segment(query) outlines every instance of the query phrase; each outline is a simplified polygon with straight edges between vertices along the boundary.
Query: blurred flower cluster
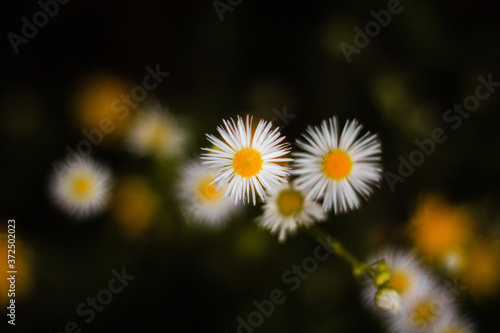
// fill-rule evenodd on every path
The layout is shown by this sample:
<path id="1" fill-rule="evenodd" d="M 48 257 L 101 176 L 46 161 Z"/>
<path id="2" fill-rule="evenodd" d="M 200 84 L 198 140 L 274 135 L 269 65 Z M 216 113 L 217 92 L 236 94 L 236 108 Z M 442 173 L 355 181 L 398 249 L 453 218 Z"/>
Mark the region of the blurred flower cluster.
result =
<path id="1" fill-rule="evenodd" d="M 449 202 L 444 198 L 436 194 L 428 194 L 421 197 L 415 212 L 408 225 L 408 232 L 417 253 L 421 255 L 424 261 L 439 270 L 442 274 L 451 278 L 459 278 L 473 296 L 478 299 L 491 297 L 497 295 L 500 290 L 500 237 L 494 230 L 490 230 L 487 223 L 481 219 L 478 209 L 472 204 L 455 205 Z"/>
<path id="2" fill-rule="evenodd" d="M 326 119 L 318 126 L 308 126 L 302 137 L 296 140 L 296 150 L 270 121 L 260 120 L 255 124 L 252 116 L 225 119 L 217 129 L 219 136 L 207 133 L 208 145 L 200 151 L 190 146 L 190 141 L 197 141 L 206 134 L 192 131 L 172 112 L 151 98 L 132 109 L 121 120 L 110 107 L 128 85 L 122 82 L 107 78 L 90 84 L 77 94 L 75 118 L 83 128 L 100 128 L 105 118 L 113 125 L 109 133 L 86 132 L 90 141 L 108 152 L 119 151 L 129 155 L 131 164 L 146 160 L 146 167 L 135 169 L 125 165 L 113 168 L 94 157 L 91 149 L 70 154 L 56 163 L 49 185 L 49 194 L 54 204 L 69 216 L 81 221 L 106 212 L 125 238 L 133 240 L 153 230 L 155 225 L 166 223 L 162 213 L 166 201 L 174 201 L 185 223 L 217 231 L 241 216 L 248 207 L 260 205 L 261 215 L 254 219 L 257 225 L 277 236 L 281 243 L 299 230 L 323 233 L 316 224 L 328 220 L 329 213 L 344 214 L 360 208 L 362 199 L 366 200 L 382 179 L 381 153 L 382 149 L 378 135 L 365 131 L 357 120 L 349 120 L 341 127 L 336 116 Z M 483 297 L 499 290 L 500 241 L 481 228 L 471 209 L 452 205 L 436 195 L 422 197 L 407 229 L 415 252 L 392 248 L 377 252 L 365 263 L 358 261 L 338 240 L 329 243 L 336 253 L 351 264 L 355 276 L 361 278 L 365 303 L 382 319 L 392 332 L 472 332 L 474 327 L 459 311 L 454 301 L 442 300 L 449 291 L 438 280 L 439 274 L 451 278 L 458 278 L 475 297 Z"/>

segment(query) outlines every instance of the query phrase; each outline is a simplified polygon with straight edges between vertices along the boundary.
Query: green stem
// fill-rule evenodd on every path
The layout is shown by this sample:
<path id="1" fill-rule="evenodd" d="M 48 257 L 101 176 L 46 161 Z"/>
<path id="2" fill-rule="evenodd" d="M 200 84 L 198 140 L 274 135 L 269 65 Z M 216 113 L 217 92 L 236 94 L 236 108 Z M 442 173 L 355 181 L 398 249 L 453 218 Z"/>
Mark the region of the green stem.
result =
<path id="1" fill-rule="evenodd" d="M 332 249 L 335 254 L 339 257 L 344 260 L 352 266 L 353 272 L 356 277 L 360 277 L 364 274 L 366 274 L 373 278 L 374 273 L 372 265 L 365 264 L 348 251 L 340 241 L 332 237 L 319 228 L 313 226 L 307 230 L 315 237 L 319 237 L 327 243 Z"/>

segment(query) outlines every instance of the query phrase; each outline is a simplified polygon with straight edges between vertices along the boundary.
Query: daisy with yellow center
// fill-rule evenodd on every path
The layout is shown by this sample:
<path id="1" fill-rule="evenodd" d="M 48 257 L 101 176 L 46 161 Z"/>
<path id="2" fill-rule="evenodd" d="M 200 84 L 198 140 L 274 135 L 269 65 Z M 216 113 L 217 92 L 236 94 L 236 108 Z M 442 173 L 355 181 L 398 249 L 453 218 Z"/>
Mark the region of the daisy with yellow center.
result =
<path id="1" fill-rule="evenodd" d="M 77 158 L 72 162 L 64 165 L 64 167 L 53 175 L 50 182 L 50 193 L 56 205 L 69 214 L 81 218 L 87 217 L 101 212 L 107 205 L 108 201 L 108 194 L 111 183 L 111 174 L 110 170 L 89 158 Z"/>
<path id="2" fill-rule="evenodd" d="M 453 291 L 446 289 L 441 285 L 437 283 L 435 278 L 425 270 L 413 255 L 400 251 L 388 249 L 373 257 L 370 266 L 375 268 L 372 275 L 365 282 L 363 298 L 376 314 L 380 315 L 386 322 L 392 332 L 397 333 L 401 332 L 414 333 L 420 332 L 449 333 L 472 333 L 471 325 L 458 317 L 458 311 L 451 297 L 456 297 Z M 390 272 L 388 277 L 386 272 Z"/>
<path id="3" fill-rule="evenodd" d="M 198 161 L 192 161 L 185 167 L 178 186 L 178 193 L 179 198 L 183 203 L 181 207 L 182 212 L 188 222 L 193 222 L 211 227 L 221 227 L 241 208 L 228 200 L 221 200 L 226 191 L 226 186 L 217 191 L 212 181 L 214 177 L 214 173 Z"/>
<path id="4" fill-rule="evenodd" d="M 281 186 L 276 194 L 270 194 L 266 202 L 263 206 L 263 213 L 257 220 L 260 226 L 270 230 L 274 234 L 278 234 L 278 238 L 280 242 L 284 242 L 288 234 L 294 234 L 300 225 L 308 226 L 312 224 L 316 221 L 322 221 L 326 219 L 326 215 L 320 205 L 309 199 L 306 199 L 306 194 L 296 188 L 292 185 L 286 183 Z"/>
<path id="5" fill-rule="evenodd" d="M 356 120 L 347 121 L 341 133 L 339 133 L 337 119 L 334 117 L 322 122 L 321 126 L 309 127 L 303 136 L 305 141 L 297 140 L 297 144 L 304 152 L 293 153 L 297 157 L 292 173 L 298 176 L 296 183 L 298 188 L 308 192 L 308 199 L 323 199 L 323 207 L 327 212 L 333 207 L 335 213 L 342 212 L 358 208 L 360 204 L 359 195 L 366 199 L 371 193 L 373 187 L 380 182 L 382 169 L 379 164 L 380 160 L 381 146 L 377 136 L 368 132 L 358 138 L 362 128 Z"/>
<path id="6" fill-rule="evenodd" d="M 440 303 L 433 299 L 429 298 L 423 298 L 422 300 L 416 303 L 413 307 L 409 309 L 408 316 L 408 320 L 409 326 L 416 330 L 426 330 L 430 328 L 434 324 L 435 324 L 440 313 L 442 311 Z"/>
<path id="7" fill-rule="evenodd" d="M 216 128 L 223 139 L 207 134 L 207 138 L 215 148 L 202 148 L 207 152 L 202 155 L 203 163 L 214 170 L 215 176 L 213 182 L 216 186 L 216 191 L 227 185 L 223 198 L 230 197 L 235 203 L 239 201 L 248 202 L 252 199 L 255 206 L 257 195 L 265 202 L 266 192 L 275 193 L 288 174 L 289 169 L 278 163 L 292 161 L 292 159 L 283 157 L 290 152 L 289 143 L 282 143 L 285 137 L 281 136 L 278 127 L 271 131 L 272 122 L 261 120 L 253 132 L 252 127 L 252 118 L 247 115 L 246 124 L 239 115 L 236 123 L 233 119 L 229 121 L 223 120 L 224 127 Z"/>
<path id="8" fill-rule="evenodd" d="M 154 109 L 150 109 L 137 115 L 130 127 L 127 135 L 125 139 L 128 149 L 132 152 L 138 155 L 154 155 L 160 157 L 170 157 L 178 155 L 182 152 L 182 148 L 185 141 L 185 133 L 179 127 L 176 121 L 170 114 Z"/>
<path id="9" fill-rule="evenodd" d="M 400 302 L 403 304 L 409 299 L 415 296 L 420 288 L 420 284 L 427 279 L 428 273 L 422 268 L 421 264 L 414 255 L 401 250 L 387 249 L 373 256 L 368 262 L 376 262 L 384 259 L 390 269 L 390 277 L 384 285 L 384 288 L 389 288 L 397 292 L 400 298 Z M 374 297 L 376 297 L 378 289 L 371 280 L 365 282 L 363 293 L 363 297 L 366 304 L 377 312 L 379 307 L 374 302 Z"/>
<path id="10" fill-rule="evenodd" d="M 401 301 L 401 311 L 397 314 L 387 318 L 392 332 L 431 332 L 442 319 L 447 311 L 456 311 L 454 304 L 442 300 L 446 291 L 442 286 L 438 285 L 434 279 L 429 276 L 420 276 L 420 278 L 417 290 L 412 295 Z"/>

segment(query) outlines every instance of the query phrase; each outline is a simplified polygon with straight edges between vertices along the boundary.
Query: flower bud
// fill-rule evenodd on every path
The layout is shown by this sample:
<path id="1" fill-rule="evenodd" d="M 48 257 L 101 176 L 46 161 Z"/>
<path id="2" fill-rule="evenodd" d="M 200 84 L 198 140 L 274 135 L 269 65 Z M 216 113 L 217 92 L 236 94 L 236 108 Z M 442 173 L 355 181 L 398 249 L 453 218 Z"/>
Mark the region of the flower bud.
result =
<path id="1" fill-rule="evenodd" d="M 400 312 L 401 302 L 399 294 L 395 288 L 389 287 L 383 287 L 379 288 L 375 295 L 375 305 L 379 308 L 383 310 L 394 314 Z"/>
<path id="2" fill-rule="evenodd" d="M 391 277 L 391 271 L 389 265 L 384 261 L 383 261 L 377 265 L 374 277 L 373 279 L 374 283 L 377 287 L 381 287 L 389 281 Z"/>

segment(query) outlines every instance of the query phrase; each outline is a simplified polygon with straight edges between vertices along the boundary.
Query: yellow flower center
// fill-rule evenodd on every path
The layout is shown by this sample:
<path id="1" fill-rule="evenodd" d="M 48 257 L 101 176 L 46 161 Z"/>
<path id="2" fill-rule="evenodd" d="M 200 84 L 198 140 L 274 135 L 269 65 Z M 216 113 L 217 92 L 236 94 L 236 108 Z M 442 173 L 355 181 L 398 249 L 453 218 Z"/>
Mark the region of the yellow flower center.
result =
<path id="1" fill-rule="evenodd" d="M 238 151 L 235 155 L 233 159 L 233 168 L 236 173 L 243 177 L 250 177 L 254 176 L 259 173 L 262 168 L 263 160 L 261 154 L 256 150 L 252 148 L 245 148 Z"/>
<path id="2" fill-rule="evenodd" d="M 150 142 L 152 149 L 161 150 L 161 149 L 165 144 L 168 140 L 168 136 L 169 134 L 167 129 L 159 125 L 156 125 L 152 130 L 150 140 Z"/>
<path id="3" fill-rule="evenodd" d="M 322 170 L 327 177 L 334 180 L 340 180 L 349 176 L 350 172 L 351 172 L 353 163 L 349 155 L 345 152 L 338 149 L 336 149 L 326 154 L 323 160 L 322 166 Z"/>
<path id="4" fill-rule="evenodd" d="M 81 198 L 85 198 L 89 197 L 92 193 L 94 188 L 93 178 L 89 175 L 79 175 L 74 179 L 73 184 L 73 188 L 75 195 Z"/>
<path id="5" fill-rule="evenodd" d="M 409 283 L 408 275 L 406 273 L 399 271 L 394 271 L 392 274 L 387 286 L 392 287 L 402 294 L 403 293 L 408 289 Z"/>
<path id="6" fill-rule="evenodd" d="M 300 212 L 303 208 L 303 204 L 304 200 L 302 195 L 299 191 L 292 189 L 288 189 L 281 192 L 278 196 L 277 201 L 277 205 L 280 212 L 285 216 L 289 216 L 295 213 Z"/>
<path id="7" fill-rule="evenodd" d="M 434 304 L 428 300 L 424 300 L 414 307 L 410 313 L 410 317 L 409 317 L 411 325 L 417 328 L 425 329 L 430 324 L 437 318 L 439 307 Z"/>
<path id="8" fill-rule="evenodd" d="M 211 176 L 207 176 L 201 183 L 199 190 L 200 193 L 202 197 L 203 198 L 209 201 L 219 200 L 221 199 L 223 195 L 223 191 L 222 190 L 216 191 L 216 185 L 214 184 L 208 185 L 212 182 L 212 178 Z"/>

